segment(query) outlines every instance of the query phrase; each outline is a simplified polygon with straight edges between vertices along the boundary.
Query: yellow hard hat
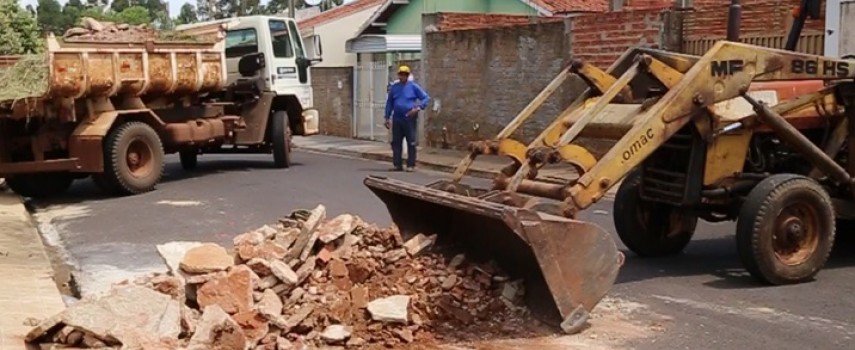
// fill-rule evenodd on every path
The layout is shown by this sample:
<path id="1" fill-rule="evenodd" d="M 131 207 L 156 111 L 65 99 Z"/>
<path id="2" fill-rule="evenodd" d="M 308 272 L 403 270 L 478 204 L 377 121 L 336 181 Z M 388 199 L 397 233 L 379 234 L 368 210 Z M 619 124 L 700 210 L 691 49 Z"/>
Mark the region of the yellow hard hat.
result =
<path id="1" fill-rule="evenodd" d="M 409 74 L 410 72 L 410 68 L 408 66 L 404 65 L 403 65 L 399 67 L 398 73 L 405 73 Z"/>

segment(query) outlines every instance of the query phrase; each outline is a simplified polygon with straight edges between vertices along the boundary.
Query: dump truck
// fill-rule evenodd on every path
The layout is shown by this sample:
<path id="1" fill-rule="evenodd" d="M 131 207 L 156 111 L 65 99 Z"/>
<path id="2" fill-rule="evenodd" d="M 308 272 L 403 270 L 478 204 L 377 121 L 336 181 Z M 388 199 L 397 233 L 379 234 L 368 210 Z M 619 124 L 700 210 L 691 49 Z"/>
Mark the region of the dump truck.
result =
<path id="1" fill-rule="evenodd" d="M 162 178 L 165 154 L 178 153 L 182 167 L 188 170 L 195 169 L 199 154 L 226 153 L 271 153 L 275 167 L 285 168 L 291 165 L 291 136 L 318 134 L 319 113 L 313 106 L 310 66 L 321 59 L 322 50 L 319 37 L 313 35 L 309 54 L 295 22 L 292 18 L 265 16 L 248 16 L 181 26 L 167 36 L 151 30 L 148 36 L 110 40 L 97 36 L 46 36 L 45 54 L 3 61 L 5 79 L 14 74 L 30 82 L 23 94 L 16 89 L 0 94 L 0 175 L 16 193 L 31 197 L 47 197 L 65 192 L 74 180 L 90 177 L 98 187 L 111 194 L 129 195 L 152 191 Z M 99 29 L 101 34 L 118 30 Z"/>
<path id="2" fill-rule="evenodd" d="M 616 187 L 613 216 L 617 236 L 631 252 L 642 257 L 662 257 L 681 253 L 693 236 L 699 220 L 711 222 L 736 221 L 735 246 L 746 270 L 760 282 L 775 285 L 802 283 L 814 278 L 827 260 L 835 238 L 837 222 L 855 219 L 855 138 L 850 134 L 855 124 L 855 61 L 795 52 L 799 32 L 791 35 L 782 49 L 743 44 L 738 38 L 739 4 L 732 6 L 727 39 L 716 42 L 705 54 L 698 56 L 642 47 L 629 49 L 606 71 L 576 58 L 493 139 L 473 142 L 450 179 L 422 185 L 371 174 L 363 183 L 383 202 L 402 233 L 436 235 L 438 245 L 466 251 L 472 259 L 493 259 L 514 276 L 525 279 L 526 302 L 544 321 L 572 333 L 582 329 L 590 312 L 611 289 L 626 258 L 608 231 L 593 223 L 578 219 L 579 215 Z M 510 137 L 570 75 L 579 76 L 589 87 L 532 141 L 525 143 Z M 488 154 L 507 156 L 512 162 L 495 177 L 491 188 L 476 188 L 461 181 L 477 156 Z M 615 139 L 615 144 L 598 158 L 579 140 L 583 137 Z M 560 181 L 538 175 L 543 169 L 559 165 L 576 170 L 570 181 Z M 805 1 L 797 13 L 801 21 L 819 16 L 818 2 Z M 792 31 L 802 30 L 798 20 Z"/>

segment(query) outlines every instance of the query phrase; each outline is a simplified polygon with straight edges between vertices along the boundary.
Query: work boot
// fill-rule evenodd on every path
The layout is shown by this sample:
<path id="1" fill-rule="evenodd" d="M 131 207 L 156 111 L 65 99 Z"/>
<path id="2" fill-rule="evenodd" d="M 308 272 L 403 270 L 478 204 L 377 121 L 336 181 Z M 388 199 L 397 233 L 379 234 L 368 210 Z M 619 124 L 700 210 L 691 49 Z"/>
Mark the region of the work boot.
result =
<path id="1" fill-rule="evenodd" d="M 408 172 L 414 172 L 415 168 L 413 167 L 407 167 L 406 170 Z"/>

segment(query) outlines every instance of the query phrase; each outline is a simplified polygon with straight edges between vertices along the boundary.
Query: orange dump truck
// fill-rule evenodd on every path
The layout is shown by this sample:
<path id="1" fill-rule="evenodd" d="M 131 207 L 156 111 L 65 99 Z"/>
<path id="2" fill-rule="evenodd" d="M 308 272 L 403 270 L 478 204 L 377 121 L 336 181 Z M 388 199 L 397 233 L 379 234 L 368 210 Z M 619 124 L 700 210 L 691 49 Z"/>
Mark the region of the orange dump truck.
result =
<path id="1" fill-rule="evenodd" d="M 112 194 L 135 194 L 153 190 L 162 177 L 165 154 L 179 153 L 182 166 L 188 170 L 196 167 L 197 155 L 205 153 L 272 153 L 276 167 L 290 166 L 290 136 L 318 133 L 318 113 L 312 106 L 312 93 L 309 66 L 320 59 L 306 57 L 302 39 L 294 21 L 289 18 L 252 16 L 193 25 L 184 28 L 193 40 L 141 40 L 137 42 L 101 40 L 65 40 L 48 35 L 44 56 L 0 60 L 0 93 L 0 174 L 13 190 L 24 196 L 45 197 L 65 192 L 74 180 L 91 177 L 100 188 Z M 314 54 L 320 56 L 320 41 L 314 40 Z"/>

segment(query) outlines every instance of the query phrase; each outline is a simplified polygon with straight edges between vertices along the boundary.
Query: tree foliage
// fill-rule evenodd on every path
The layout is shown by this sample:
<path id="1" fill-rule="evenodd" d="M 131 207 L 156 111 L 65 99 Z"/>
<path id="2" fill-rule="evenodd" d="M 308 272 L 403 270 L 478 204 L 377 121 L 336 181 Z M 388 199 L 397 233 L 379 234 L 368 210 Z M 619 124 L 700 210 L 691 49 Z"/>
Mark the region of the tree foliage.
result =
<path id="1" fill-rule="evenodd" d="M 15 55 L 41 52 L 43 47 L 43 43 L 39 34 L 38 23 L 35 17 L 21 6 L 18 0 L 0 0 L 0 55 Z"/>

